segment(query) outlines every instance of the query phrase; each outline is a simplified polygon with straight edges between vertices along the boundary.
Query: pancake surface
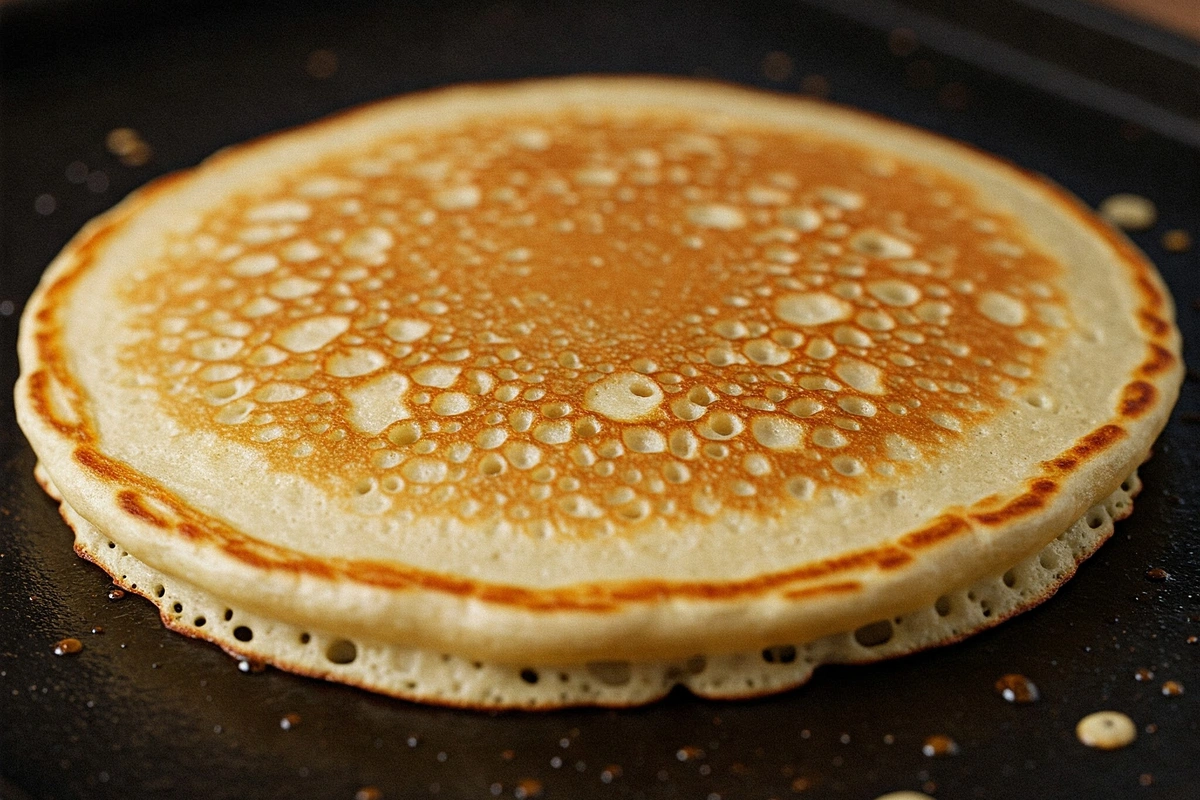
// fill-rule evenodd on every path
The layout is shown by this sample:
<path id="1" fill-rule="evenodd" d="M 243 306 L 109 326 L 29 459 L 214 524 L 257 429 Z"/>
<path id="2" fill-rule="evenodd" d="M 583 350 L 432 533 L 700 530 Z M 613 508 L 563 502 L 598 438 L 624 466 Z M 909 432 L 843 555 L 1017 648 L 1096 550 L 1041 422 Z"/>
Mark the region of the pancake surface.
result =
<path id="1" fill-rule="evenodd" d="M 1146 455 L 1175 398 L 1181 370 L 1169 298 L 1145 259 L 1057 190 L 991 158 L 924 133 L 823 105 L 706 84 L 646 79 L 576 79 L 442 91 L 381 104 L 219 155 L 195 171 L 145 189 L 85 229 L 52 266 L 25 316 L 17 397 L 21 421 L 72 518 L 162 578 L 182 579 L 201 596 L 298 629 L 506 665 L 668 661 L 801 644 L 930 606 L 944 593 L 1003 572 L 1037 553 L 1111 495 Z"/>

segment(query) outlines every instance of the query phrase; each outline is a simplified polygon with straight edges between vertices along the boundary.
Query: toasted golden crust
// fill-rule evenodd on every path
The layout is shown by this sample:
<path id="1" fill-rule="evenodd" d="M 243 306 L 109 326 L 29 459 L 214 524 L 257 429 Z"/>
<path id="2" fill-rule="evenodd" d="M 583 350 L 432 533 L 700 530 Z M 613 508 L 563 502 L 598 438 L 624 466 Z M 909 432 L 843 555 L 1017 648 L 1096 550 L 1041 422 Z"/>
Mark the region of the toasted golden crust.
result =
<path id="1" fill-rule="evenodd" d="M 1182 374 L 1170 300 L 1144 257 L 1055 186 L 962 146 L 839 108 L 707 84 L 647 79 L 576 79 L 442 92 L 385 103 L 221 154 L 193 173 L 158 181 L 82 231 L 48 272 L 23 321 L 18 411 L 36 450 L 72 507 L 147 564 L 274 617 L 496 659 L 577 662 L 602 656 L 673 657 L 813 638 L 926 604 L 944 590 L 1036 551 L 1121 482 L 1163 426 Z M 115 314 L 121 331 L 112 342 L 94 342 L 87 326 L 99 314 Z M 104 312 L 81 308 L 99 295 Z"/>

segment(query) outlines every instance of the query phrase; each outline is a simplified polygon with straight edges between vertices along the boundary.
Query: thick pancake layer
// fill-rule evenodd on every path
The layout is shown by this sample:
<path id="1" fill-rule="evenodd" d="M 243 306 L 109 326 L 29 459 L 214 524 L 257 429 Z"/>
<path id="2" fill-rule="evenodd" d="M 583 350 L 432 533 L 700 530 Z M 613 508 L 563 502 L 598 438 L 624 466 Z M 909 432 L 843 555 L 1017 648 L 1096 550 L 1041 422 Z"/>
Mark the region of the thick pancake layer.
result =
<path id="1" fill-rule="evenodd" d="M 773 645 L 753 653 L 697 655 L 672 662 L 597 661 L 584 665 L 492 664 L 441 653 L 361 640 L 281 623 L 229 606 L 187 584 L 150 568 L 125 552 L 63 502 L 61 514 L 76 532 L 76 551 L 108 572 L 116 584 L 145 597 L 158 607 L 165 625 L 184 634 L 216 643 L 233 655 L 308 676 L 328 679 L 411 700 L 475 708 L 556 708 L 581 705 L 629 706 L 652 702 L 679 685 L 710 699 L 745 698 L 778 692 L 806 683 L 818 665 L 837 663 L 867 663 L 957 641 L 992 626 L 1049 598 L 1113 532 L 1114 522 L 1128 517 L 1141 486 L 1135 471 L 1112 494 L 1036 554 L 998 574 L 942 594 L 930 607 L 807 643 Z"/>
<path id="2" fill-rule="evenodd" d="M 1182 366 L 1170 299 L 1144 257 L 1058 189 L 967 147 L 840 108 L 702 83 L 623 78 L 562 80 L 444 91 L 391 101 L 236 149 L 142 191 L 85 229 L 50 268 L 23 321 L 17 405 L 22 426 L 70 507 L 146 567 L 275 623 L 500 664 L 579 664 L 616 658 L 650 662 L 808 642 L 931 606 L 944 592 L 1003 571 L 1040 550 L 1118 487 L 1151 446 L 1178 392 Z"/>

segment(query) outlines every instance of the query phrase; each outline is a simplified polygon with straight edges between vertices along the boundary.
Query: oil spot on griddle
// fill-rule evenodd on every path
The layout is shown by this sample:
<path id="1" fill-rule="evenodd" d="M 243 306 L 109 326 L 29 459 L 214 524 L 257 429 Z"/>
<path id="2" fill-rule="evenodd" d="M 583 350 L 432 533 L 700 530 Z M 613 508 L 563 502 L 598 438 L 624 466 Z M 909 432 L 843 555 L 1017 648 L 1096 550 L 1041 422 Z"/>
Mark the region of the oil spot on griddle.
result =
<path id="1" fill-rule="evenodd" d="M 129 167 L 143 166 L 148 162 L 153 154 L 152 148 L 146 143 L 137 130 L 127 127 L 112 129 L 106 136 L 105 145 L 109 152 L 118 157 L 122 164 Z"/>
<path id="2" fill-rule="evenodd" d="M 960 749 L 956 741 L 947 735 L 941 734 L 935 734 L 926 738 L 922 746 L 922 753 L 928 757 L 936 757 L 957 755 Z"/>
<path id="3" fill-rule="evenodd" d="M 793 59 L 786 53 L 779 51 L 771 51 L 763 59 L 760 66 L 762 74 L 769 80 L 776 82 L 783 82 L 789 79 L 793 72 Z"/>
<path id="4" fill-rule="evenodd" d="M 514 790 L 514 796 L 519 800 L 527 800 L 541 796 L 543 792 L 543 787 L 540 781 L 530 778 L 520 780 Z"/>
<path id="5" fill-rule="evenodd" d="M 916 33 L 912 29 L 903 27 L 890 30 L 888 37 L 888 50 L 898 57 L 906 57 L 913 54 L 918 48 L 920 43 Z"/>
<path id="6" fill-rule="evenodd" d="M 79 185 L 85 182 L 90 170 L 87 164 L 77 160 L 70 163 L 64 170 L 64 174 L 68 182 L 72 184 Z"/>
<path id="7" fill-rule="evenodd" d="M 338 71 L 339 61 L 337 54 L 327 49 L 319 49 L 311 52 L 307 57 L 305 65 L 305 71 L 311 77 L 321 80 L 332 77 Z"/>
<path id="8" fill-rule="evenodd" d="M 55 643 L 53 650 L 54 654 L 59 656 L 68 655 L 74 655 L 79 653 L 83 650 L 83 645 L 77 638 L 65 638 Z"/>
<path id="9" fill-rule="evenodd" d="M 808 74 L 801 80 L 801 91 L 807 95 L 820 98 L 828 97 L 831 90 L 831 86 L 829 81 L 825 76 L 818 74 Z"/>
<path id="10" fill-rule="evenodd" d="M 1164 249 L 1170 252 L 1179 253 L 1188 251 L 1192 245 L 1192 237 L 1186 230 L 1180 229 L 1172 229 L 1165 232 L 1161 238 L 1161 243 Z"/>
<path id="11" fill-rule="evenodd" d="M 998 694 L 1010 703 L 1019 704 L 1026 704 L 1035 702 L 1040 699 L 1040 693 L 1036 685 L 1026 676 L 1014 673 L 1003 675 L 995 684 L 995 689 Z"/>

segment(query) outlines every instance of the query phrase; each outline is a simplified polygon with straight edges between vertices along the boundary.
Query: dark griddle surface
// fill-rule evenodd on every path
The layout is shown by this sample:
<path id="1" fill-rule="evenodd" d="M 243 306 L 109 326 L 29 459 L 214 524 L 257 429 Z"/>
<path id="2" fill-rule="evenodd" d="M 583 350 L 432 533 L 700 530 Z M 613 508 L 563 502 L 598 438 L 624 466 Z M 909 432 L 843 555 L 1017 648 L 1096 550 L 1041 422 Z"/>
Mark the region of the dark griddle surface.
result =
<path id="1" fill-rule="evenodd" d="M 1161 223 L 1135 239 L 1160 267 L 1177 298 L 1185 339 L 1200 337 L 1200 249 L 1170 255 L 1158 243 L 1163 230 L 1182 226 L 1200 240 L 1200 153 L 1180 143 L 921 47 L 903 56 L 889 50 L 887 33 L 799 3 L 644 2 L 591 4 L 316 2 L 107 3 L 41 0 L 6 5 L 0 35 L 2 66 L 2 237 L 0 244 L 0 766 L 3 797 L 353 798 L 360 787 L 377 786 L 386 798 L 534 796 L 537 781 L 543 798 L 701 798 L 872 797 L 896 788 L 922 789 L 940 797 L 1192 798 L 1200 774 L 1200 646 L 1186 643 L 1200 632 L 1200 424 L 1200 383 L 1191 379 L 1149 466 L 1134 515 L 1051 603 L 959 645 L 874 666 L 822 668 L 805 688 L 757 702 L 706 703 L 681 693 L 643 710 L 486 714 L 427 708 L 273 671 L 247 676 L 216 648 L 164 631 L 151 605 L 134 597 L 111 603 L 105 574 L 73 557 L 71 535 L 32 478 L 33 456 L 12 418 L 17 318 L 43 267 L 83 223 L 153 176 L 193 164 L 218 148 L 372 99 L 446 83 L 592 71 L 701 74 L 784 91 L 826 79 L 831 98 L 957 137 L 1048 175 L 1093 204 L 1118 190 L 1142 193 L 1159 204 Z M 1072 732 L 1080 716 L 1110 707 L 1135 719 L 1141 735 L 1131 747 L 1110 754 L 1084 749 Z M 135 127 L 155 151 L 145 167 L 127 168 L 104 149 L 107 131 Z M 1039 704 L 1013 707 L 995 695 L 991 684 L 1007 671 L 1029 675 L 1044 694 Z M 335 52 L 339 69 L 324 80 L 306 74 L 306 59 L 318 48 Z M 962 748 L 956 757 L 926 758 L 921 743 L 931 734 L 949 734 Z M 789 55 L 794 69 L 781 81 L 769 80 L 762 64 L 771 51 Z M 69 182 L 64 170 L 76 160 L 107 176 L 88 185 Z M 66 635 L 85 642 L 80 656 L 55 657 L 51 645 Z M 1168 678 L 1184 683 L 1187 694 L 1164 698 L 1159 687 Z M 300 725 L 285 732 L 278 723 L 287 712 L 301 715 Z M 40 194 L 54 197 L 53 213 L 34 211 Z M 1164 583 L 1144 577 L 1155 566 L 1172 574 Z M 1139 668 L 1154 670 L 1153 680 L 1135 680 Z"/>

